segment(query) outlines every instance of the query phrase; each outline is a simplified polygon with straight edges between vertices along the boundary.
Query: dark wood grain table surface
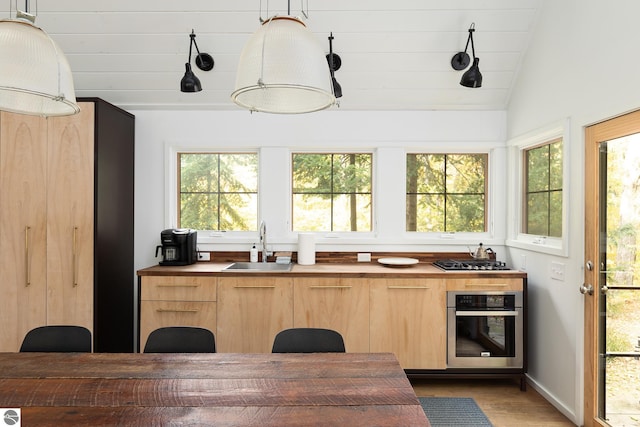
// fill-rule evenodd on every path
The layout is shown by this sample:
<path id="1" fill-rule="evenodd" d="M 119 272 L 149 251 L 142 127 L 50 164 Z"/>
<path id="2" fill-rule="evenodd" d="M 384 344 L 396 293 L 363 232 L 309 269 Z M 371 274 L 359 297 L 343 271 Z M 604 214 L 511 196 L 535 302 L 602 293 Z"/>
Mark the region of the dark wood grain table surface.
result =
<path id="1" fill-rule="evenodd" d="M 67 425 L 71 426 L 92 425 L 160 426 L 171 425 L 241 426 L 430 426 L 428 421 L 404 372 L 393 354 L 382 353 L 248 354 L 216 353 L 212 354 L 76 353 L 0 353 L 0 410 L 3 415 L 7 408 L 20 408 L 22 426 Z"/>

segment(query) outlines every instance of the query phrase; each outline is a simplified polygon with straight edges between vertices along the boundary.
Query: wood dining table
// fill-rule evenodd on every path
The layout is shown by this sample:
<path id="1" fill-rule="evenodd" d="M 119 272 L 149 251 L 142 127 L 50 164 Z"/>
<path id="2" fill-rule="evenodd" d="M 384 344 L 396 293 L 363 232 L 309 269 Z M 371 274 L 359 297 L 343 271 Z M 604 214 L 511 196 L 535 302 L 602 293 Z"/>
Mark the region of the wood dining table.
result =
<path id="1" fill-rule="evenodd" d="M 20 409 L 21 426 L 111 426 L 115 425 L 138 426 L 194 425 L 211 426 L 430 426 L 429 422 L 405 374 L 394 355 L 389 353 L 330 353 L 248 354 L 222 353 L 197 354 L 107 353 L 0 353 L 0 413 L 5 414 L 8 409 Z"/>

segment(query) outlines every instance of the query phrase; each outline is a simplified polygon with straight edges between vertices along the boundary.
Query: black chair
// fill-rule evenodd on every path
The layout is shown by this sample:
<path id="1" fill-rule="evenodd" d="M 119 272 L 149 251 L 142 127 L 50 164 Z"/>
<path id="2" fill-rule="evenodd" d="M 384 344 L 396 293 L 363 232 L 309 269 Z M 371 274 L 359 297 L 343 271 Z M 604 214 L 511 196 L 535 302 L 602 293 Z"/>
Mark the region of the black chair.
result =
<path id="1" fill-rule="evenodd" d="M 44 326 L 33 329 L 27 333 L 21 345 L 20 352 L 92 352 L 92 339 L 91 332 L 85 327 L 70 325 L 52 325 L 50 326 Z"/>
<path id="2" fill-rule="evenodd" d="M 328 329 L 316 328 L 294 328 L 281 331 L 275 337 L 272 349 L 272 353 L 304 353 L 327 352 L 345 352 L 345 347 L 343 337 L 336 331 Z"/>
<path id="3" fill-rule="evenodd" d="M 164 327 L 152 331 L 148 338 L 144 348 L 144 353 L 216 353 L 215 339 L 214 334 L 208 329 L 196 327 L 177 327 Z"/>

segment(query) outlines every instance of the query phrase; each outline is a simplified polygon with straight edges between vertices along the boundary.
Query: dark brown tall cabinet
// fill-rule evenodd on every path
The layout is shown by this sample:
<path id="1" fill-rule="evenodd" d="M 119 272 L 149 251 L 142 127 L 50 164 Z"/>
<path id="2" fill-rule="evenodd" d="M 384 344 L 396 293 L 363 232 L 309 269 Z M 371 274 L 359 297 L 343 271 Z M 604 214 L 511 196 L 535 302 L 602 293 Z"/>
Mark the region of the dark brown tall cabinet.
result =
<path id="1" fill-rule="evenodd" d="M 36 326 L 58 324 L 73 324 L 85 326 L 93 332 L 95 352 L 129 352 L 133 350 L 133 311 L 134 279 L 133 260 L 134 116 L 100 99 L 86 98 L 78 100 L 82 112 L 72 116 L 46 118 L 0 112 L 0 321 L 0 351 L 17 351 L 26 332 Z"/>
<path id="2" fill-rule="evenodd" d="M 135 119 L 133 115 L 98 98 L 80 98 L 78 102 L 92 102 L 95 106 L 95 128 L 94 217 L 95 236 L 94 243 L 94 352 L 132 352 L 134 340 L 134 285 L 135 281 L 134 260 L 134 163 Z"/>

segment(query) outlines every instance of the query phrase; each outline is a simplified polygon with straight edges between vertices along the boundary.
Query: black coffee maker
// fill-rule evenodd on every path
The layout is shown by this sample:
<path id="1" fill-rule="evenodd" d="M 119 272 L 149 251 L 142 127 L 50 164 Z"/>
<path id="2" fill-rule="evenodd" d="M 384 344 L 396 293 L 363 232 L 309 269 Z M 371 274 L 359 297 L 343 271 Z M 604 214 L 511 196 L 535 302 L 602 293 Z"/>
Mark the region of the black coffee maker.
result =
<path id="1" fill-rule="evenodd" d="M 155 256 L 158 257 L 158 251 L 161 250 L 162 260 L 158 264 L 176 266 L 194 264 L 197 260 L 197 231 L 189 229 L 166 229 L 161 232 L 161 241 L 162 245 L 157 246 Z"/>

